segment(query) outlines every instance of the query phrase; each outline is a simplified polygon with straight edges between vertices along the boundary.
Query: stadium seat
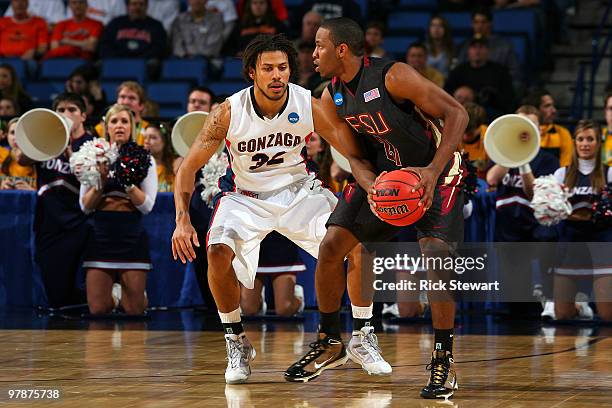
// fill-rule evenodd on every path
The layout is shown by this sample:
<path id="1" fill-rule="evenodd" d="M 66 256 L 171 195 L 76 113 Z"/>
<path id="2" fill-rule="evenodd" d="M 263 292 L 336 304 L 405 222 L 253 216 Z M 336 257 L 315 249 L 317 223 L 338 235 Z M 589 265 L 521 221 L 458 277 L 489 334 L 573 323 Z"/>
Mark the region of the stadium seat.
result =
<path id="1" fill-rule="evenodd" d="M 222 78 L 226 80 L 230 80 L 234 81 L 243 79 L 242 74 L 242 60 L 235 58 L 229 57 L 224 59 L 223 68 L 223 74 Z"/>
<path id="2" fill-rule="evenodd" d="M 389 36 L 384 38 L 383 48 L 384 48 L 386 52 L 392 54 L 394 57 L 403 61 L 405 60 L 405 56 L 409 45 L 417 41 L 419 38 L 412 36 Z"/>
<path id="3" fill-rule="evenodd" d="M 185 82 L 181 83 L 173 82 L 160 82 L 147 85 L 147 94 L 148 98 L 156 102 L 160 105 L 160 108 L 165 108 L 182 109 L 183 113 L 186 111 L 186 102 L 191 85 Z"/>
<path id="4" fill-rule="evenodd" d="M 146 62 L 142 59 L 109 58 L 111 59 L 102 59 L 101 80 L 134 80 L 142 84 L 144 83 L 146 76 Z"/>
<path id="5" fill-rule="evenodd" d="M 472 26 L 472 20 L 471 13 L 467 12 L 450 12 L 448 13 L 442 13 L 442 17 L 444 17 L 448 22 L 452 33 L 454 37 L 456 34 L 467 35 L 472 35 L 473 31 Z"/>
<path id="6" fill-rule="evenodd" d="M 85 60 L 77 58 L 69 58 L 65 59 L 52 59 L 44 60 L 41 65 L 40 75 L 40 79 L 51 80 L 66 80 L 72 71 L 78 67 L 87 64 Z"/>
<path id="7" fill-rule="evenodd" d="M 535 44 L 537 37 L 537 21 L 535 12 L 532 10 L 524 9 L 522 10 L 498 10 L 493 13 L 493 28 L 494 32 L 502 34 L 526 34 L 532 44 Z"/>
<path id="8" fill-rule="evenodd" d="M 184 109 L 180 108 L 176 108 L 160 107 L 159 110 L 159 117 L 169 120 L 173 120 L 185 114 L 186 112 Z"/>
<path id="9" fill-rule="evenodd" d="M 529 61 L 529 52 L 527 39 L 525 35 L 513 35 L 509 36 L 504 36 L 512 42 L 515 51 L 520 65 L 525 66 Z"/>
<path id="10" fill-rule="evenodd" d="M 26 76 L 26 66 L 25 61 L 19 58 L 1 58 L 0 60 L 0 64 L 8 64 L 12 66 L 15 70 L 17 74 L 17 75 L 21 81 L 25 81 L 24 80 Z"/>
<path id="11" fill-rule="evenodd" d="M 248 86 L 247 82 L 241 81 L 220 81 L 216 82 L 208 83 L 208 86 L 217 96 L 222 95 L 230 95 Z"/>
<path id="12" fill-rule="evenodd" d="M 121 81 L 102 81 L 101 83 L 101 87 L 103 90 L 106 96 L 108 103 L 114 103 L 116 100 L 117 89 L 121 83 Z"/>
<path id="13" fill-rule="evenodd" d="M 195 85 L 202 85 L 206 81 L 207 61 L 204 59 L 170 59 L 163 62 L 161 79 L 165 81 L 172 80 L 186 80 L 190 81 Z"/>
<path id="14" fill-rule="evenodd" d="M 60 93 L 64 92 L 65 85 L 64 81 L 45 81 L 37 82 L 31 81 L 26 84 L 26 90 L 31 97 L 34 102 L 38 105 L 49 105 L 52 100 Z"/>
<path id="15" fill-rule="evenodd" d="M 425 10 L 435 11 L 438 7 L 438 0 L 400 0 L 398 6 L 403 7 L 414 9 Z"/>
<path id="16" fill-rule="evenodd" d="M 409 33 L 423 35 L 427 32 L 428 27 L 431 16 L 428 12 L 398 12 L 390 15 L 388 21 L 388 31 L 392 34 L 402 34 Z"/>

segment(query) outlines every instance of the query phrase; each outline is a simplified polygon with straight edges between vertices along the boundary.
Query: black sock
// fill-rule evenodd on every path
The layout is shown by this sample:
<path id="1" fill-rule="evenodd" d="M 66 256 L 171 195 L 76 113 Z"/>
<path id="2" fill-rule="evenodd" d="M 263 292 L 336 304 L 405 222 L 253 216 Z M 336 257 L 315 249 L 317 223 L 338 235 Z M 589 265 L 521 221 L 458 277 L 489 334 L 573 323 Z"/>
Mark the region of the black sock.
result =
<path id="1" fill-rule="evenodd" d="M 453 340 L 453 335 L 454 329 L 434 329 L 434 338 L 435 336 L 434 345 L 434 350 L 436 351 L 440 350 L 447 351 L 452 354 Z"/>
<path id="2" fill-rule="evenodd" d="M 244 331 L 242 324 L 242 322 L 237 322 L 235 323 L 222 323 L 225 334 L 232 334 L 239 335 L 243 333 Z"/>
<path id="3" fill-rule="evenodd" d="M 366 319 L 358 318 L 353 317 L 353 331 L 357 331 L 364 327 L 368 326 L 372 326 L 370 319 Z"/>
<path id="4" fill-rule="evenodd" d="M 340 330 L 340 315 L 338 311 L 330 313 L 320 313 L 320 319 L 319 332 L 325 334 L 334 339 L 339 340 L 341 339 Z"/>

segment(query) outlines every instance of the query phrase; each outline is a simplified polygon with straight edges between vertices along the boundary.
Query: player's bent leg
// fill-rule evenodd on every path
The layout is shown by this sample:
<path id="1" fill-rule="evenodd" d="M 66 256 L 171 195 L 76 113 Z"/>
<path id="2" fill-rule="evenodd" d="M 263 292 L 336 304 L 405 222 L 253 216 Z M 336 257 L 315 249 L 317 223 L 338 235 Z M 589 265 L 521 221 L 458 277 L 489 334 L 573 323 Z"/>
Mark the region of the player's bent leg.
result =
<path id="1" fill-rule="evenodd" d="M 607 321 L 612 321 L 612 302 L 605 299 L 610 299 L 609 287 L 612 287 L 612 275 L 597 276 L 594 281 L 594 291 L 597 309 L 598 314 L 602 320 Z"/>
<path id="2" fill-rule="evenodd" d="M 247 381 L 251 374 L 250 361 L 254 359 L 256 355 L 255 350 L 245 334 L 242 326 L 239 308 L 240 298 L 240 285 L 231 265 L 234 254 L 231 248 L 224 244 L 213 244 L 208 246 L 207 250 L 209 270 L 208 275 L 209 285 L 217 306 L 225 334 L 227 357 L 228 362 L 225 374 L 226 383 L 230 384 L 243 383 Z"/>
<path id="3" fill-rule="evenodd" d="M 344 259 L 353 247 L 359 243 L 351 232 L 344 228 L 335 225 L 331 225 L 320 245 L 319 254 L 315 276 L 315 283 L 321 319 L 317 341 L 310 344 L 310 350 L 301 358 L 287 369 L 285 373 L 285 380 L 295 382 L 306 382 L 316 378 L 325 370 L 343 365 L 349 359 L 340 335 L 340 324 L 339 311 L 346 282 L 344 272 Z"/>
<path id="4" fill-rule="evenodd" d="M 148 302 L 145 292 L 147 276 L 147 272 L 143 270 L 127 270 L 120 273 L 120 279 L 122 288 L 121 293 L 121 304 L 126 314 L 133 315 L 142 315 L 146 309 Z"/>
<path id="5" fill-rule="evenodd" d="M 257 315 L 261 311 L 264 300 L 262 297 L 262 289 L 264 282 L 258 277 L 256 277 L 253 289 L 249 289 L 243 286 L 241 287 L 240 308 L 243 316 L 253 316 Z"/>
<path id="6" fill-rule="evenodd" d="M 301 299 L 296 296 L 296 275 L 292 273 L 277 274 L 272 278 L 272 282 L 274 295 L 275 310 L 277 315 L 285 317 L 290 317 L 303 310 L 303 293 Z"/>
<path id="7" fill-rule="evenodd" d="M 439 292 L 428 294 L 430 302 L 434 332 L 434 347 L 430 364 L 425 368 L 431 372 L 428 384 L 423 388 L 420 394 L 422 398 L 431 399 L 450 398 L 458 387 L 452 352 L 453 333 L 455 314 L 455 303 L 452 292 Z M 439 238 L 425 237 L 418 240 L 425 258 L 445 257 L 449 255 L 449 248 L 447 243 Z M 454 271 L 435 270 L 431 269 L 427 271 L 428 279 L 435 281 L 448 281 Z"/>
<path id="8" fill-rule="evenodd" d="M 369 375 L 389 375 L 393 372 L 391 365 L 385 361 L 371 322 L 373 305 L 373 274 L 369 265 L 371 265 L 370 256 L 362 245 L 358 243 L 349 254 L 347 285 L 352 308 L 353 320 L 353 332 L 347 350 L 350 359 L 361 366 Z M 364 264 L 369 266 L 364 268 Z"/>
<path id="9" fill-rule="evenodd" d="M 97 315 L 110 313 L 113 310 L 114 304 L 111 293 L 113 282 L 113 275 L 109 272 L 101 269 L 89 268 L 87 271 L 86 279 L 87 299 L 89 310 L 92 315 Z"/>

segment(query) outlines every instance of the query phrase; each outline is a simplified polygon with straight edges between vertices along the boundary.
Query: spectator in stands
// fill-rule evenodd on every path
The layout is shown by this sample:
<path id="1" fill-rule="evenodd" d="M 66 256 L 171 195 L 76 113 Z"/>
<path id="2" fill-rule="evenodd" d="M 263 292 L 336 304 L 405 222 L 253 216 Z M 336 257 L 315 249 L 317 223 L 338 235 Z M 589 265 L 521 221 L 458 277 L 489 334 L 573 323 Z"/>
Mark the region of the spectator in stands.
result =
<path id="1" fill-rule="evenodd" d="M 171 32 L 171 36 L 172 52 L 174 56 L 179 58 L 192 57 L 201 57 L 214 58 L 219 57 L 223 44 L 223 36 L 224 25 L 222 17 L 219 13 L 214 13 L 206 9 L 206 0 L 189 0 L 190 10 L 179 15 L 172 25 Z"/>
<path id="2" fill-rule="evenodd" d="M 233 0 L 207 0 L 207 9 L 213 13 L 218 14 L 222 16 L 224 25 L 223 34 L 223 43 L 227 42 L 233 31 L 238 19 L 238 15 Z"/>
<path id="3" fill-rule="evenodd" d="M 602 163 L 600 127 L 597 122 L 590 120 L 580 120 L 574 132 L 574 152 L 569 166 L 559 168 L 554 174 L 558 182 L 564 184 L 569 190 L 571 195 L 569 200 L 573 208 L 572 214 L 559 225 L 560 242 L 573 242 L 573 248 L 569 249 L 562 247 L 558 266 L 555 270 L 554 283 L 554 315 L 547 315 L 556 319 L 593 318 L 593 312 L 587 301 L 576 301 L 576 286 L 578 279 L 593 279 L 593 290 L 599 315 L 603 320 L 612 321 L 612 302 L 608 302 L 612 280 L 609 264 L 600 264 L 596 259 L 591 259 L 591 254 L 585 242 L 612 242 L 612 229 L 607 223 L 594 223 L 592 206 L 597 197 L 612 180 L 612 170 Z M 546 313 L 553 308 L 548 303 L 545 308 Z M 584 245 L 584 250 L 575 250 L 580 245 Z"/>
<path id="4" fill-rule="evenodd" d="M 246 8 L 228 44 L 230 46 L 232 55 L 241 56 L 242 52 L 251 40 L 260 34 L 275 34 L 283 32 L 285 28 L 281 22 L 276 17 L 270 6 L 270 0 L 246 0 Z"/>
<path id="5" fill-rule="evenodd" d="M 80 185 L 80 208 L 87 214 L 93 213 L 93 231 L 85 255 L 83 265 L 87 271 L 87 297 L 90 313 L 95 315 L 109 313 L 120 304 L 126 313 L 132 315 L 140 315 L 145 311 L 147 304 L 145 291 L 147 272 L 152 269 L 148 243 L 148 236 L 142 224 L 142 215 L 150 212 L 154 205 L 157 193 L 157 173 L 155 161 L 152 157 L 147 175 L 141 183 L 123 188 L 116 179 L 114 173 L 108 171 L 108 166 L 100 165 L 102 189 Z M 105 135 L 110 141 L 120 146 L 135 138 L 135 122 L 129 107 L 122 105 L 113 105 L 108 111 L 105 117 Z M 120 287 L 113 287 L 114 282 L 118 278 Z"/>
<path id="6" fill-rule="evenodd" d="M 3 120 L 0 120 L 0 148 L 4 148 L 8 151 L 10 148 L 7 137 L 7 122 Z"/>
<path id="7" fill-rule="evenodd" d="M 570 166 L 573 152 L 573 143 L 571 135 L 568 129 L 558 124 L 554 123 L 557 112 L 552 95 L 546 89 L 536 89 L 526 97 L 525 102 L 537 107 L 539 112 L 541 143 L 541 148 L 553 154 L 560 161 L 560 167 Z"/>
<path id="8" fill-rule="evenodd" d="M 609 136 L 612 132 L 612 93 L 607 93 L 604 100 L 604 110 L 606 125 L 602 129 L 602 138 L 603 142 L 602 153 L 603 161 L 605 165 L 612 167 L 612 137 Z"/>
<path id="9" fill-rule="evenodd" d="M 368 23 L 365 33 L 365 52 L 368 56 L 382 58 L 386 56 L 386 52 L 382 47 L 384 40 L 385 29 L 385 25 L 381 22 L 377 21 L 372 21 Z"/>
<path id="10" fill-rule="evenodd" d="M 80 185 L 77 179 L 70 171 L 69 160 L 72 153 L 78 151 L 83 144 L 94 137 L 83 128 L 86 118 L 84 101 L 78 94 L 67 93 L 57 96 L 53 102 L 53 110 L 71 120 L 73 124 L 70 133 L 69 146 L 60 156 L 43 162 L 37 162 L 20 153 L 16 156 L 21 165 L 35 165 L 37 174 L 38 194 L 36 213 L 34 224 L 35 236 L 35 260 L 40 270 L 45 288 L 49 306 L 53 308 L 84 303 L 86 298 L 84 293 L 76 279 L 86 247 L 89 234 L 88 218 L 80 209 L 78 195 Z"/>
<path id="11" fill-rule="evenodd" d="M 117 89 L 117 95 L 116 104 L 126 106 L 130 109 L 134 117 L 135 132 L 133 132 L 132 136 L 139 145 L 144 145 L 144 132 L 150 123 L 142 118 L 142 114 L 145 108 L 145 104 L 147 99 L 145 91 L 141 85 L 134 81 L 126 81 L 119 85 Z M 95 129 L 100 138 L 104 136 L 104 126 L 100 123 Z"/>
<path id="12" fill-rule="evenodd" d="M 409 45 L 406 55 L 406 63 L 412 67 L 423 76 L 440 87 L 443 87 L 444 83 L 444 75 L 434 68 L 427 65 L 427 49 L 423 43 L 414 43 Z"/>
<path id="13" fill-rule="evenodd" d="M 151 60 L 158 60 L 162 58 L 166 55 L 166 50 L 167 38 L 166 33 L 162 25 L 159 21 L 147 16 L 146 12 L 147 8 L 147 0 L 127 0 L 127 14 L 113 19 L 104 29 L 100 45 L 100 56 L 103 58 L 143 58 Z"/>
<path id="14" fill-rule="evenodd" d="M 288 20 L 289 16 L 288 11 L 283 0 L 270 0 L 270 6 L 277 20 L 281 22 L 286 28 L 288 24 Z M 239 19 L 242 18 L 245 11 L 245 0 L 238 0 L 237 7 L 236 7 Z"/>
<path id="15" fill-rule="evenodd" d="M 66 8 L 64 0 L 28 0 L 27 11 L 29 15 L 39 17 L 45 20 L 51 27 L 60 21 L 66 19 Z M 10 17 L 14 16 L 14 7 L 11 3 L 7 9 L 4 16 Z"/>
<path id="16" fill-rule="evenodd" d="M 151 17 L 161 22 L 167 32 L 169 32 L 172 24 L 178 16 L 180 11 L 180 0 L 148 0 L 148 5 L 147 14 Z"/>
<path id="17" fill-rule="evenodd" d="M 158 188 L 157 192 L 172 192 L 175 175 L 175 164 L 176 158 L 173 152 L 167 125 L 160 123 L 155 123 L 149 125 L 145 131 L 144 138 L 144 147 L 151 152 L 151 154 L 155 160 L 157 169 Z"/>
<path id="18" fill-rule="evenodd" d="M 46 52 L 49 40 L 49 36 L 47 24 L 43 18 L 35 16 L 31 16 L 28 12 L 28 0 L 12 0 L 13 16 L 0 18 L 0 57 L 18 57 L 25 60 L 32 60 L 42 55 Z"/>
<path id="19" fill-rule="evenodd" d="M 555 227 L 547 227 L 540 225 L 534 217 L 530 202 L 533 197 L 533 183 L 535 178 L 553 174 L 558 166 L 558 159 L 541 148 L 536 156 L 530 163 L 519 168 L 507 168 L 495 163 L 486 173 L 486 182 L 496 190 L 495 242 L 548 242 L 557 240 L 557 233 Z M 520 273 L 521 279 L 506 279 L 506 287 L 507 293 L 519 293 L 526 296 L 532 293 L 532 259 L 540 259 L 540 270 L 547 271 L 550 266 L 545 260 L 547 253 L 527 253 L 532 248 L 542 251 L 542 247 L 532 247 L 525 245 L 519 257 L 515 248 L 503 249 L 509 247 L 501 247 L 498 256 L 501 269 L 500 276 L 510 277 Z M 525 316 L 536 311 L 531 303 L 509 303 L 510 316 Z M 531 120 L 537 127 L 539 124 L 538 117 L 539 111 L 535 106 L 523 105 L 515 112 Z M 538 302 L 537 308 L 537 315 L 541 313 L 541 306 Z M 522 138 L 526 139 L 529 137 L 526 133 Z"/>
<path id="20" fill-rule="evenodd" d="M 474 90 L 470 87 L 466 85 L 459 86 L 454 92 L 453 96 L 457 101 L 464 105 L 467 103 L 475 102 L 475 98 L 476 99 Z"/>
<path id="21" fill-rule="evenodd" d="M 482 38 L 473 38 L 470 42 L 468 53 L 468 61 L 459 65 L 451 71 L 446 83 L 446 89 L 449 93 L 453 94 L 456 89 L 461 86 L 466 85 L 472 88 L 477 94 L 479 103 L 487 109 L 491 118 L 503 113 L 511 112 L 515 104 L 515 96 L 511 78 L 506 67 L 488 59 L 488 44 L 486 39 Z"/>
<path id="22" fill-rule="evenodd" d="M 311 43 L 303 42 L 298 45 L 298 56 L 299 66 L 295 83 L 308 89 L 314 91 L 322 82 L 322 78 L 315 70 L 312 56 L 315 46 Z"/>
<path id="23" fill-rule="evenodd" d="M 125 15 L 127 12 L 125 0 L 88 0 L 87 17 L 100 21 L 103 25 L 107 25 L 112 20 L 117 17 Z M 68 9 L 67 17 L 72 18 L 72 11 Z"/>
<path id="24" fill-rule="evenodd" d="M 301 26 L 301 33 L 300 37 L 296 40 L 294 42 L 296 45 L 300 43 L 305 42 L 315 45 L 315 39 L 316 33 L 320 25 L 323 20 L 322 16 L 318 12 L 310 11 L 303 15 Z"/>
<path id="25" fill-rule="evenodd" d="M 21 113 L 18 103 L 13 99 L 9 98 L 2 98 L 0 101 L 0 116 L 5 117 L 12 117 L 19 116 Z"/>
<path id="26" fill-rule="evenodd" d="M 468 113 L 469 119 L 468 124 L 459 147 L 464 152 L 468 153 L 468 157 L 477 170 L 479 179 L 485 179 L 486 175 L 486 168 L 488 164 L 488 157 L 484 147 L 484 141 L 485 133 L 487 128 L 486 123 L 487 117 L 485 109 L 481 106 L 475 103 L 468 102 L 463 105 Z"/>
<path id="27" fill-rule="evenodd" d="M 67 57 L 89 59 L 93 58 L 104 26 L 98 21 L 87 17 L 87 0 L 70 0 L 68 5 L 74 16 L 70 19 L 61 21 L 55 25 L 51 38 L 51 48 L 44 57 L 48 58 Z"/>
<path id="28" fill-rule="evenodd" d="M 210 112 L 212 104 L 213 96 L 213 92 L 209 89 L 203 86 L 200 86 L 192 88 L 188 96 L 187 105 L 187 112 L 201 111 L 206 112 Z"/>
<path id="29" fill-rule="evenodd" d="M 321 15 L 324 20 L 332 18 L 345 17 L 352 19 L 362 25 L 363 23 L 363 16 L 361 6 L 356 1 L 350 0 L 305 0 L 302 5 L 302 13 L 299 15 L 304 16 L 309 11 L 314 11 Z"/>
<path id="30" fill-rule="evenodd" d="M 489 49 L 488 60 L 498 63 L 507 67 L 516 85 L 520 85 L 522 78 L 522 72 L 512 43 L 508 40 L 492 33 L 492 15 L 489 9 L 485 8 L 478 8 L 472 14 L 472 19 L 473 37 L 486 39 L 488 44 Z M 471 46 L 471 40 L 467 40 L 460 48 L 458 59 L 458 63 L 463 63 L 469 60 L 469 49 Z"/>
<path id="31" fill-rule="evenodd" d="M 450 68 L 452 67 L 454 58 L 454 45 L 450 26 L 447 20 L 441 16 L 433 16 L 430 21 L 429 25 L 426 45 L 428 50 L 427 64 L 441 72 L 445 78 L 449 76 Z"/>
<path id="32" fill-rule="evenodd" d="M 32 101 L 29 95 L 24 90 L 20 82 L 14 67 L 10 64 L 2 63 L 0 66 L 0 96 L 3 98 L 9 98 L 17 101 L 18 104 L 22 111 L 26 111 L 30 109 L 32 105 Z"/>
<path id="33" fill-rule="evenodd" d="M 17 158 L 22 154 L 20 150 L 17 146 L 15 132 L 17 123 L 20 118 L 17 117 L 10 120 L 8 124 L 7 138 L 10 149 L 0 148 L 0 190 L 36 190 L 36 172 L 34 167 L 30 165 L 20 165 Z"/>
<path id="34" fill-rule="evenodd" d="M 107 99 L 105 93 L 100 84 L 97 78 L 97 74 L 93 68 L 89 66 L 82 66 L 76 68 L 70 75 L 67 80 L 65 86 L 66 92 L 75 93 L 80 95 L 86 98 L 86 104 L 91 106 L 93 110 L 87 112 L 89 117 L 96 116 L 96 117 L 101 116 L 107 105 Z"/>

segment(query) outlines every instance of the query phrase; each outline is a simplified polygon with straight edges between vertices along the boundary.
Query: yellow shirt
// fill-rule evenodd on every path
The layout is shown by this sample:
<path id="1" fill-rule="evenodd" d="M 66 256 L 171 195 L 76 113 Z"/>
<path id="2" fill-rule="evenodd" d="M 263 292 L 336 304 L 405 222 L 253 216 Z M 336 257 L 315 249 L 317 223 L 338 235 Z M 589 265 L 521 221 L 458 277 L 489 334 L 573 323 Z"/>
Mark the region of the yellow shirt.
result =
<path id="1" fill-rule="evenodd" d="M 423 73 L 422 72 L 423 76 L 433 82 L 440 87 L 443 87 L 445 79 L 443 74 L 441 72 L 434 68 L 430 66 L 426 66 L 426 67 Z"/>
<path id="2" fill-rule="evenodd" d="M 477 169 L 477 173 L 479 178 L 485 178 L 486 172 L 486 167 L 489 160 L 488 156 L 485 150 L 484 141 L 487 125 L 480 125 L 480 135 L 478 139 L 472 143 L 461 143 L 459 149 L 464 152 L 468 153 L 468 157 L 470 161 Z"/>
<path id="3" fill-rule="evenodd" d="M 139 146 L 144 146 L 144 132 L 149 125 L 149 122 L 143 119 L 137 124 L 136 130 L 137 134 L 135 141 Z M 98 137 L 104 138 L 104 127 L 102 121 L 95 126 L 95 130 L 98 136 Z"/>
<path id="4" fill-rule="evenodd" d="M 36 172 L 34 166 L 23 166 L 18 163 L 15 157 L 11 153 L 8 149 L 4 148 L 0 148 L 0 179 L 11 178 L 13 182 L 20 180 L 26 181 L 29 185 L 35 188 L 36 186 Z M 1 166 L 2 163 L 10 157 L 12 157 L 12 161 L 9 165 L 7 174 L 3 172 Z"/>
<path id="5" fill-rule="evenodd" d="M 173 192 L 173 188 L 174 176 L 173 174 L 167 176 L 165 172 L 165 168 L 164 164 L 160 163 L 156 163 L 157 172 L 158 180 L 158 192 Z"/>
<path id="6" fill-rule="evenodd" d="M 607 127 L 603 127 L 602 132 L 602 138 L 603 142 L 602 151 L 602 162 L 608 166 L 612 166 L 612 137 L 608 137 L 609 133 Z"/>
<path id="7" fill-rule="evenodd" d="M 570 166 L 574 147 L 573 139 L 568 129 L 555 123 L 547 125 L 540 125 L 541 144 L 541 148 L 549 152 L 559 158 L 560 163 L 560 167 Z"/>

